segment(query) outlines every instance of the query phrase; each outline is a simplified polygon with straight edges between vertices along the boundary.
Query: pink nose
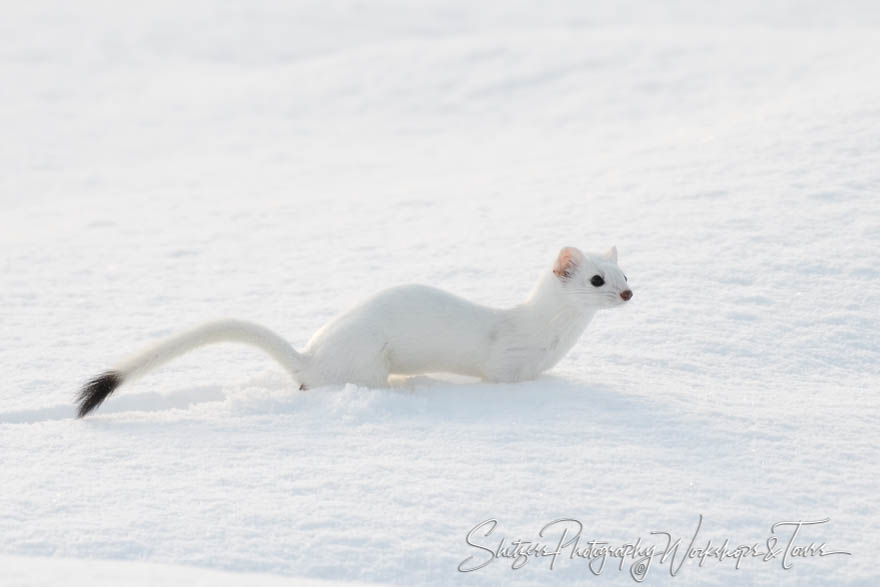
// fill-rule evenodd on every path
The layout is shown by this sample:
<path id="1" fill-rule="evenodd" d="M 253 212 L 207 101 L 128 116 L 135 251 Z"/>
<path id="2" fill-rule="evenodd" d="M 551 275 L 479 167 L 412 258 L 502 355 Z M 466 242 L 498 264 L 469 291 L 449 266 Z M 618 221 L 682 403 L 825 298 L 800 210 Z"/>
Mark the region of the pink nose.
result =
<path id="1" fill-rule="evenodd" d="M 625 290 L 620 293 L 620 297 L 625 301 L 627 301 L 631 299 L 633 295 L 632 291 L 630 290 Z"/>

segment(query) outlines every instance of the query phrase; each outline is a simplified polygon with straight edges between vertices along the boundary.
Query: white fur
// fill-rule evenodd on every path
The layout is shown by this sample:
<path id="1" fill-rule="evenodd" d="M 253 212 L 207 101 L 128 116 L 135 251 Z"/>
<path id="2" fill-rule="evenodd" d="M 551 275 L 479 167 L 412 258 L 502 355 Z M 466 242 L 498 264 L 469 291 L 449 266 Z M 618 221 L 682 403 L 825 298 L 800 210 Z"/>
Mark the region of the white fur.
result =
<path id="1" fill-rule="evenodd" d="M 275 333 L 259 325 L 233 320 L 213 322 L 168 339 L 115 367 L 126 382 L 190 350 L 209 343 L 230 341 L 258 346 L 281 364 L 300 385 L 311 387 L 347 383 L 376 387 L 387 386 L 388 375 L 446 372 L 480 377 L 489 381 L 517 381 L 531 379 L 555 365 L 577 341 L 597 310 L 623 304 L 622 292 L 630 290 L 617 263 L 616 248 L 603 255 L 585 255 L 573 247 L 562 249 L 552 270 L 547 270 L 526 302 L 509 309 L 494 309 L 473 303 L 436 288 L 417 285 L 400 286 L 383 291 L 322 327 L 313 335 L 302 355 Z M 594 287 L 589 280 L 598 273 L 606 282 L 600 287 Z"/>

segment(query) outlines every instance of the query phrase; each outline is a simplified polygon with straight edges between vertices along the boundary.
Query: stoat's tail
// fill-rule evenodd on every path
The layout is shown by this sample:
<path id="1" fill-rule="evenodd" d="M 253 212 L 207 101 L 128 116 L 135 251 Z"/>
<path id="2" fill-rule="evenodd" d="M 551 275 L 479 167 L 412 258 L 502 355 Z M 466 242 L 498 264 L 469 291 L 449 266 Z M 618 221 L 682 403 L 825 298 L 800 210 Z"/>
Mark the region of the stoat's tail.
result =
<path id="1" fill-rule="evenodd" d="M 234 342 L 252 345 L 261 349 L 278 361 L 296 380 L 304 365 L 304 359 L 287 341 L 268 329 L 256 324 L 235 320 L 222 320 L 211 322 L 165 340 L 145 350 L 110 370 L 88 382 L 81 390 L 78 397 L 79 408 L 78 417 L 82 418 L 96 408 L 117 388 L 123 383 L 134 379 L 170 360 L 198 347 L 208 344 L 222 342 Z"/>

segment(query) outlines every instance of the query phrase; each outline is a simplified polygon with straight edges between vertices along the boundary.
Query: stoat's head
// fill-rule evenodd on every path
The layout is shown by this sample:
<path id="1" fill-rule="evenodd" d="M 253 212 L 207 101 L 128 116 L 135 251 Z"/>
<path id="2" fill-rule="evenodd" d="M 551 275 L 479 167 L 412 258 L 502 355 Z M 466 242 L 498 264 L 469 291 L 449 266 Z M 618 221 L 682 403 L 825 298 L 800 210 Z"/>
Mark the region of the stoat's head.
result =
<path id="1" fill-rule="evenodd" d="M 593 308 L 606 308 L 620 305 L 630 300 L 633 294 L 627 282 L 627 278 L 617 263 L 617 250 L 614 246 L 604 254 L 586 254 L 573 247 L 565 247 L 559 253 L 554 265 L 553 271 L 563 293 L 577 299 L 576 303 Z"/>

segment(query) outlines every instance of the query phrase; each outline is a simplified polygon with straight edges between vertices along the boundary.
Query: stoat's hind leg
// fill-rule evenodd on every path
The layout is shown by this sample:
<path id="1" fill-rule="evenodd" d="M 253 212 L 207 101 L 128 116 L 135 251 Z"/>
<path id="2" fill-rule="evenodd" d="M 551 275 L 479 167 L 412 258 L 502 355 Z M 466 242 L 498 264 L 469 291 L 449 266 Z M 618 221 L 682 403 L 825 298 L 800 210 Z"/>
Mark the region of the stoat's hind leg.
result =
<path id="1" fill-rule="evenodd" d="M 326 379 L 310 380 L 318 383 L 300 383 L 298 389 L 301 391 L 307 391 L 319 387 L 331 385 L 342 385 L 351 383 L 355 385 L 372 388 L 381 388 L 388 387 L 388 379 L 389 375 L 388 371 L 378 372 L 370 373 L 353 373 L 346 376 L 338 376 Z"/>
<path id="2" fill-rule="evenodd" d="M 384 348 L 380 352 L 366 354 L 359 356 L 344 356 L 340 354 L 338 358 L 328 359 L 324 353 L 316 353 L 310 368 L 302 373 L 299 389 L 307 390 L 330 385 L 343 385 L 348 383 L 373 388 L 381 388 L 388 387 L 389 363 Z"/>
<path id="3" fill-rule="evenodd" d="M 371 357 L 357 362 L 350 365 L 350 370 L 344 382 L 372 388 L 381 388 L 388 387 L 389 369 L 388 361 L 383 349 L 377 356 Z"/>

